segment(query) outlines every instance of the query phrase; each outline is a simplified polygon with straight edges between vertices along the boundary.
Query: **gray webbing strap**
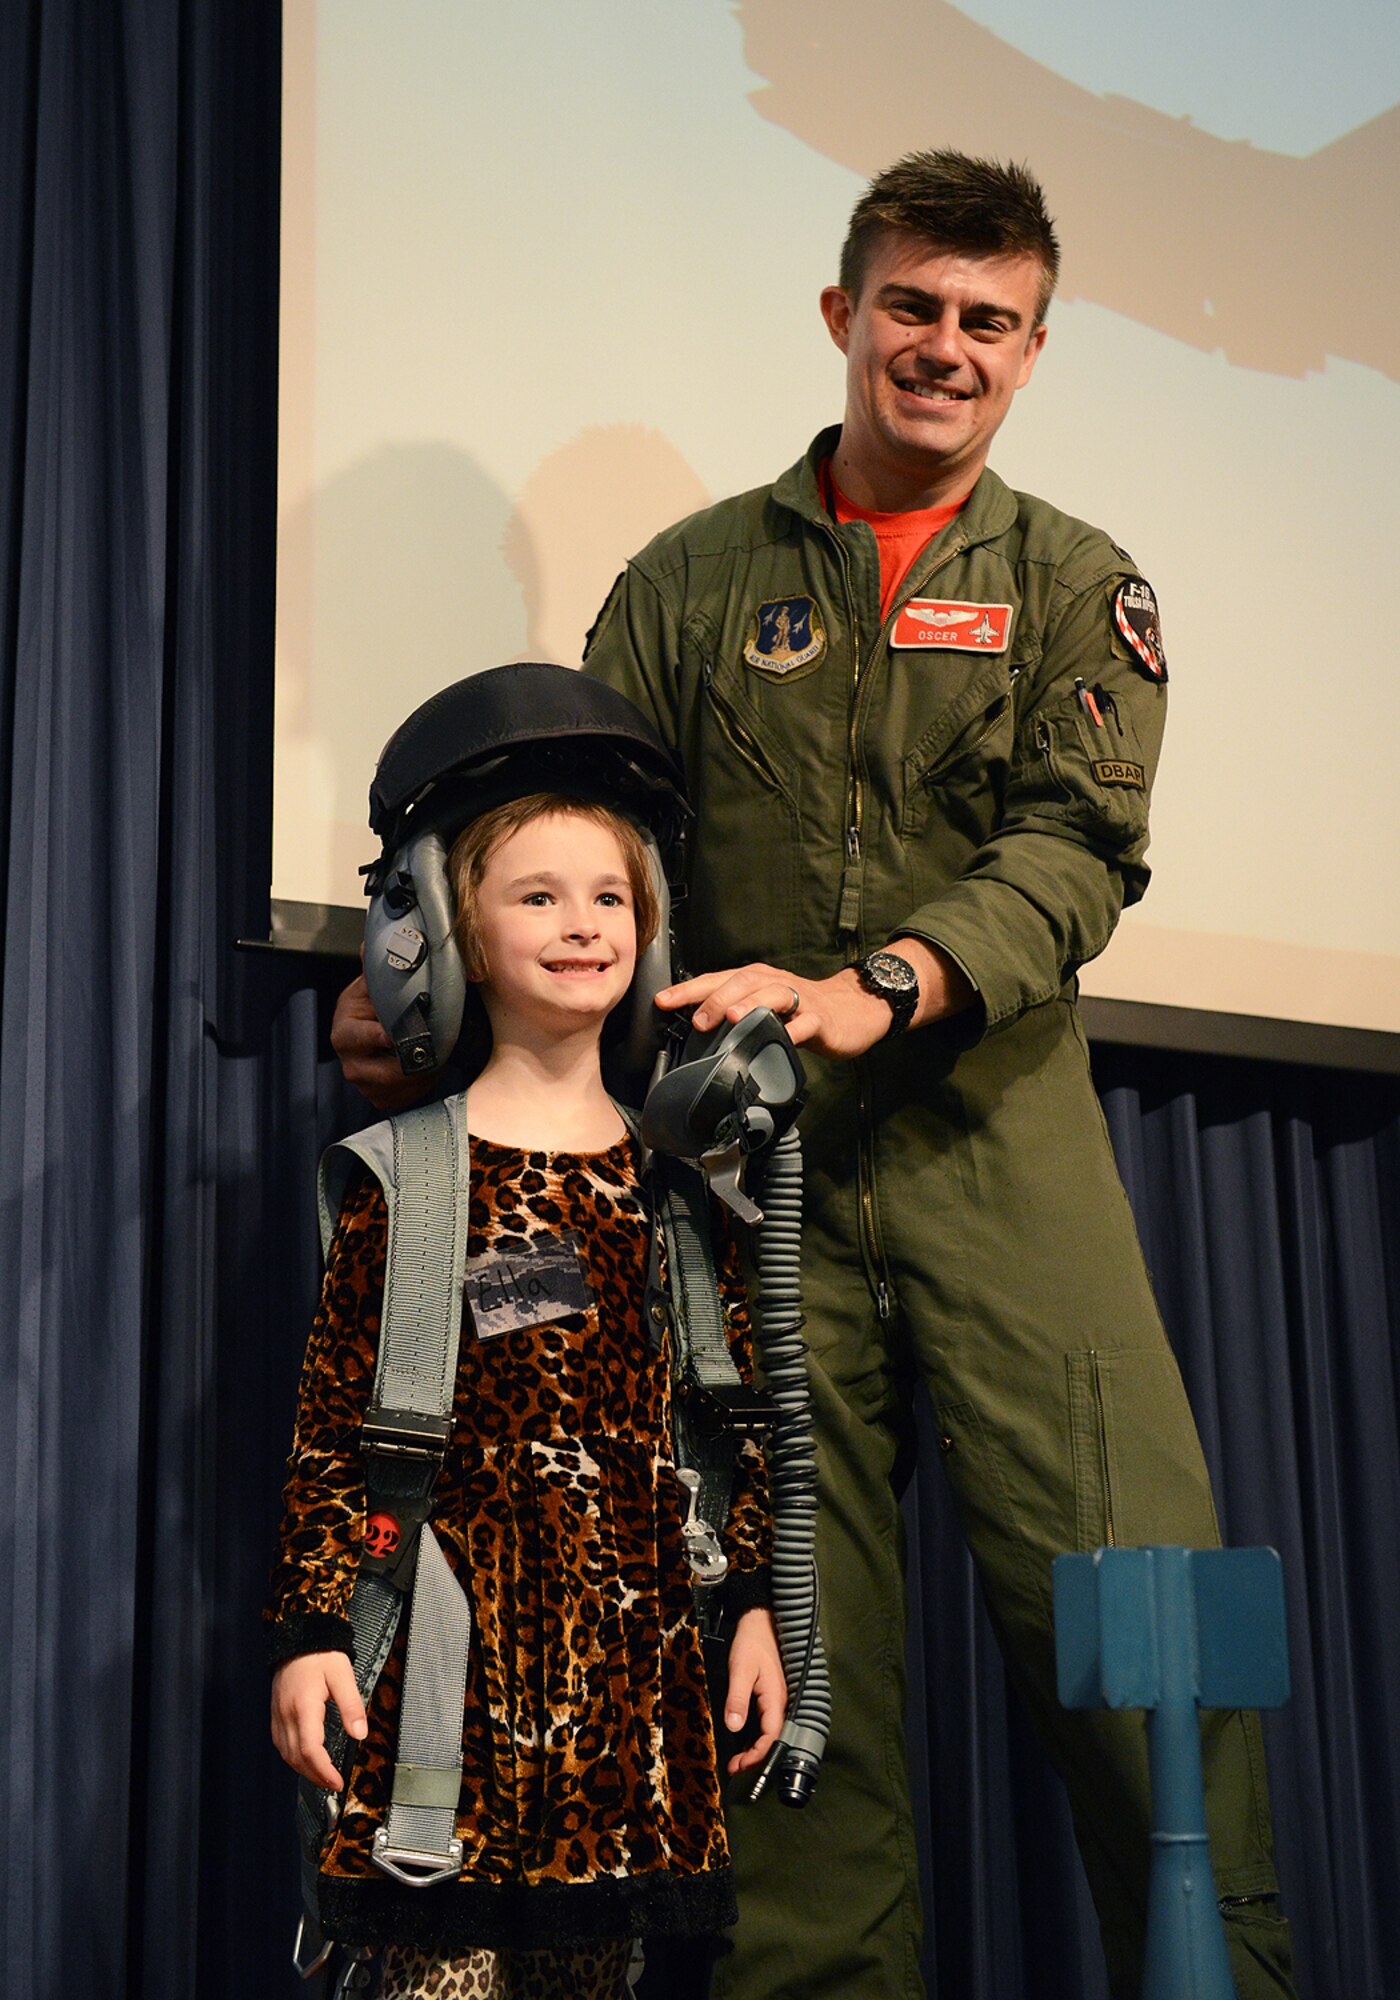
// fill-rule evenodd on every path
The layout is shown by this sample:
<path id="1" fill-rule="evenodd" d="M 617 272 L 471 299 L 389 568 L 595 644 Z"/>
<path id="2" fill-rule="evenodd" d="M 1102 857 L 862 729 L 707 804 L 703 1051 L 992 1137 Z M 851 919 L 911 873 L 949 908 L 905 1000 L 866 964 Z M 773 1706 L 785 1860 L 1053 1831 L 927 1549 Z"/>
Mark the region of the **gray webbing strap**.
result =
<path id="1" fill-rule="evenodd" d="M 468 1158 L 463 1099 L 391 1119 L 395 1200 L 391 1202 L 383 1317 L 373 1403 L 381 1409 L 450 1418 L 457 1370 L 466 1249 Z"/>
<path id="2" fill-rule="evenodd" d="M 319 1928 L 318 1889 L 320 1851 L 338 1813 L 342 1795 L 326 1792 L 304 1779 L 299 1783 L 296 1819 L 301 1858 L 302 1914 L 292 1958 L 300 1977 L 310 1979 L 323 1963 L 331 1945 Z M 404 1600 L 402 1592 L 381 1575 L 362 1573 L 357 1579 L 350 1607 L 357 1687 L 367 1700 L 378 1680 L 395 1638 Z M 337 1705 L 328 1701 L 325 1719 L 325 1748 L 343 1776 L 349 1774 L 348 1739 Z"/>
<path id="3" fill-rule="evenodd" d="M 720 1302 L 709 1225 L 709 1199 L 702 1173 L 677 1161 L 666 1162 L 664 1224 L 673 1264 L 672 1281 L 677 1307 L 685 1323 L 685 1359 L 702 1384 L 737 1383 L 741 1380 L 729 1349 Z"/>
<path id="4" fill-rule="evenodd" d="M 423 1518 L 448 1442 L 458 1366 L 469 1203 L 470 1155 L 464 1095 L 393 1118 L 327 1150 L 318 1186 L 322 1243 L 328 1252 L 349 1174 L 368 1167 L 383 1188 L 388 1218 L 385 1285 L 373 1397 L 363 1426 L 368 1485 L 379 1498 L 410 1503 L 410 1520 Z M 429 1526 L 418 1529 L 397 1762 L 387 1823 L 376 1835 L 374 1859 L 408 1886 L 422 1886 L 459 1871 L 461 1849 L 453 1834 L 461 1774 L 461 1733 L 471 1629 L 470 1600 L 449 1569 Z M 405 1601 L 402 1574 L 360 1568 L 350 1606 L 357 1686 L 368 1702 L 393 1645 Z M 329 1948 L 319 1929 L 317 1887 L 320 1850 L 341 1800 L 304 1782 L 299 1789 L 298 1824 L 303 1856 L 303 1911 L 293 1958 L 303 1978 L 315 1973 Z M 327 1705 L 327 1751 L 343 1773 L 348 1769 L 348 1741 L 335 1704 Z"/>
<path id="5" fill-rule="evenodd" d="M 449 1567 L 430 1526 L 419 1530 L 391 1803 L 385 1823 L 373 1837 L 374 1864 L 409 1887 L 422 1887 L 459 1873 L 463 1847 L 454 1830 L 462 1777 L 462 1733 L 471 1631 L 470 1602 Z"/>
<path id="6" fill-rule="evenodd" d="M 735 1444 L 732 1437 L 707 1435 L 685 1419 L 683 1385 L 692 1378 L 705 1388 L 740 1384 L 742 1379 L 728 1347 L 709 1228 L 709 1198 L 702 1173 L 669 1158 L 661 1169 L 661 1219 L 666 1242 L 673 1307 L 673 1399 L 676 1458 L 684 1481 L 688 1472 L 699 1476 L 689 1514 L 711 1531 L 699 1545 L 716 1547 L 728 1519 L 735 1474 Z M 710 1580 L 718 1581 L 725 1574 L 722 1558 Z M 697 1569 L 697 1581 L 707 1580 Z"/>
<path id="7" fill-rule="evenodd" d="M 376 1474 L 391 1490 L 431 1492 L 450 1430 L 459 1355 L 469 1199 L 469 1147 L 463 1097 L 391 1120 L 393 1181 L 383 1314 L 373 1402 L 364 1431 Z M 417 1535 L 395 1769 L 386 1824 L 374 1835 L 374 1863 L 408 1886 L 423 1886 L 458 1872 L 462 1848 L 454 1833 L 461 1778 L 461 1737 L 471 1630 L 470 1600 L 448 1566 L 432 1529 L 424 1522 Z M 414 1441 L 412 1418 L 435 1420 L 440 1439 Z"/>
<path id="8" fill-rule="evenodd" d="M 404 1601 L 402 1592 L 381 1575 L 368 1574 L 359 1577 L 352 1597 L 350 1620 L 353 1632 L 356 1679 L 362 1698 L 367 1698 L 377 1683 L 394 1641 Z"/>
<path id="9" fill-rule="evenodd" d="M 735 1445 L 732 1438 L 708 1436 L 685 1417 L 683 1388 L 691 1378 L 709 1389 L 743 1382 L 728 1346 L 713 1255 L 708 1190 L 702 1173 L 671 1156 L 646 1155 L 638 1116 L 614 1097 L 613 1102 L 642 1151 L 659 1209 L 657 1217 L 665 1241 L 671 1294 L 673 1447 L 679 1477 L 688 1494 L 683 1538 L 699 1601 L 702 1592 L 723 1579 L 728 1567 L 719 1541 L 728 1520 L 735 1475 Z"/>

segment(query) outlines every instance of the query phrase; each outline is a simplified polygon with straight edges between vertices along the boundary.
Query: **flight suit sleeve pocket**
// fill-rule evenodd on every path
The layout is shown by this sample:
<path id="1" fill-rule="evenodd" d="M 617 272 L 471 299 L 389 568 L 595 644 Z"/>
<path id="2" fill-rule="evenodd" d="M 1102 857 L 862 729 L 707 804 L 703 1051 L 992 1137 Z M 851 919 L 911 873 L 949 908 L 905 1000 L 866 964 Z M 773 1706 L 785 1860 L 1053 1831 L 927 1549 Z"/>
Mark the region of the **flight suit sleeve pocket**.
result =
<path id="1" fill-rule="evenodd" d="M 1095 842 L 1119 854 L 1145 845 L 1148 827 L 1148 773 L 1130 720 L 1113 712 L 1111 721 L 1095 722 L 1078 690 L 1054 706 L 1043 709 L 1031 719 L 1021 745 L 1021 766 L 1040 796 L 1040 813 L 1065 821 Z"/>
<path id="2" fill-rule="evenodd" d="M 1175 1359 L 1165 1347 L 1150 1350 L 1090 1349 L 1066 1355 L 1069 1415 L 1076 1501 L 1076 1542 L 1082 1552 L 1105 1546 L 1184 1545 L 1190 1547 L 1218 1547 L 1219 1534 L 1203 1456 Z"/>

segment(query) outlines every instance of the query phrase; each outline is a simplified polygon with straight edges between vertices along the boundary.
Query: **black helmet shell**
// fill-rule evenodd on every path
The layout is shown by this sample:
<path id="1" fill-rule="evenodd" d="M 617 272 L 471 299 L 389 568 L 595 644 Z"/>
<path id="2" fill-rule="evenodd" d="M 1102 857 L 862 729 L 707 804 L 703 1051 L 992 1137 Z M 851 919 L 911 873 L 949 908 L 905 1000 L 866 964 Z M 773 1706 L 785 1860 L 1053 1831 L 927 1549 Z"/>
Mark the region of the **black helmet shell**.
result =
<path id="1" fill-rule="evenodd" d="M 667 906 L 664 855 L 676 856 L 686 809 L 678 764 L 641 712 L 624 695 L 574 670 L 551 664 L 520 662 L 488 670 L 453 684 L 420 706 L 392 735 L 381 754 L 370 793 L 370 823 L 381 842 L 381 854 L 366 872 L 369 899 L 363 967 L 372 1003 L 395 1045 L 406 1074 L 445 1063 L 456 1042 L 464 1013 L 465 979 L 454 936 L 455 905 L 446 864 L 453 838 L 471 821 L 495 806 L 538 792 L 560 793 L 621 809 L 639 822 L 655 841 L 652 868 L 664 910 Z M 650 994 L 669 981 L 669 942 L 663 927 L 635 977 L 637 1062 L 643 1058 L 651 1031 Z"/>
<path id="2" fill-rule="evenodd" d="M 622 693 L 573 669 L 547 663 L 519 662 L 481 672 L 450 685 L 423 704 L 394 732 L 382 751 L 370 791 L 370 826 L 388 849 L 400 846 L 410 823 L 420 832 L 430 821 L 440 829 L 455 819 L 454 832 L 478 813 L 530 791 L 559 788 L 632 809 L 667 847 L 673 839 L 683 807 L 683 780 L 676 761 L 641 712 Z"/>

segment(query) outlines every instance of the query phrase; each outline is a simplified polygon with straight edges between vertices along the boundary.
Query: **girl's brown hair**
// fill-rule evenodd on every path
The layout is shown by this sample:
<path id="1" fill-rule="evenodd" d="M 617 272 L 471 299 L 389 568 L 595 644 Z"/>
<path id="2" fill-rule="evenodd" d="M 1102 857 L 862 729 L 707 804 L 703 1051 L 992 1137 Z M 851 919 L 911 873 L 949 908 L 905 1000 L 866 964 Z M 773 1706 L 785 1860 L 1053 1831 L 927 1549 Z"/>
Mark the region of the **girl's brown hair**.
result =
<path id="1" fill-rule="evenodd" d="M 507 839 L 531 822 L 553 815 L 582 818 L 611 832 L 619 843 L 632 895 L 639 955 L 657 934 L 661 917 L 647 850 L 636 826 L 620 813 L 604 805 L 559 794 L 537 793 L 492 809 L 477 817 L 458 835 L 449 852 L 448 869 L 456 904 L 455 934 L 468 979 L 477 982 L 489 975 L 481 940 L 477 894 L 491 857 Z"/>

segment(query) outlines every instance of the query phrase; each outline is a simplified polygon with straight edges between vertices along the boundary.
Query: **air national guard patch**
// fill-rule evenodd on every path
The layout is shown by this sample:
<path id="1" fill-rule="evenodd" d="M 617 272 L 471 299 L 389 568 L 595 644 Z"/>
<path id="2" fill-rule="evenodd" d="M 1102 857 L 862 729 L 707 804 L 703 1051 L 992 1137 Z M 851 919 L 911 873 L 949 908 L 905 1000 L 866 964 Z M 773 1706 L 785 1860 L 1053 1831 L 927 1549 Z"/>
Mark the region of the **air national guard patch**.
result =
<path id="1" fill-rule="evenodd" d="M 1150 681 L 1165 683 L 1168 679 L 1167 663 L 1160 632 L 1160 617 L 1154 594 L 1150 586 L 1141 578 L 1131 578 L 1120 584 L 1113 599 L 1113 614 L 1115 626 L 1129 647 L 1132 664 Z"/>
<path id="2" fill-rule="evenodd" d="M 763 601 L 758 607 L 744 651 L 746 663 L 759 670 L 781 678 L 817 661 L 825 648 L 825 634 L 817 606 L 810 596 L 797 596 L 779 600 Z"/>
<path id="3" fill-rule="evenodd" d="M 1009 643 L 1013 612 L 1010 604 L 989 604 L 930 600 L 913 598 L 898 611 L 890 641 L 892 648 L 915 650 L 934 650 L 950 648 L 976 651 L 994 655 L 1005 652 Z"/>

